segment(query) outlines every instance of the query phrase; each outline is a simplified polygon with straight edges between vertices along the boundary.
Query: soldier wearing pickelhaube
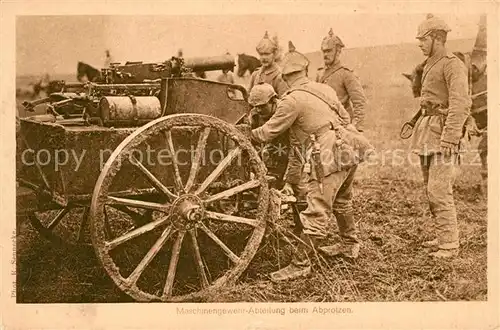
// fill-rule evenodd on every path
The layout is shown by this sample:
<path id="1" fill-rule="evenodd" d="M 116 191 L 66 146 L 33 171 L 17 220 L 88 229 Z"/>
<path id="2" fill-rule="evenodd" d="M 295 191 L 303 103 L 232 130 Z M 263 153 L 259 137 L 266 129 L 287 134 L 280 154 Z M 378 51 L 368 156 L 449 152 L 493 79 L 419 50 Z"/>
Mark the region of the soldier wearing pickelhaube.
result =
<path id="1" fill-rule="evenodd" d="M 354 73 L 341 62 L 340 58 L 342 49 L 344 45 L 340 38 L 334 34 L 331 28 L 329 34 L 322 40 L 321 49 L 323 55 L 325 67 L 318 69 L 316 80 L 318 82 L 327 84 L 333 88 L 336 92 L 345 109 L 349 112 L 354 126 L 360 131 L 364 131 L 364 121 L 367 104 L 366 97 L 359 79 Z"/>
<path id="2" fill-rule="evenodd" d="M 260 57 L 261 67 L 252 73 L 249 85 L 249 91 L 256 85 L 260 83 L 267 83 L 272 86 L 279 97 L 281 97 L 286 91 L 288 87 L 281 77 L 281 72 L 280 67 L 276 64 L 276 60 L 278 49 L 278 45 L 268 37 L 267 30 L 262 40 L 257 44 L 256 50 Z"/>
<path id="3" fill-rule="evenodd" d="M 320 242 L 327 234 L 327 226 L 336 194 L 345 188 L 346 181 L 352 176 L 350 168 L 340 168 L 338 160 L 334 154 L 337 138 L 334 127 L 344 126 L 351 127 L 349 115 L 338 99 L 334 90 L 327 85 L 314 82 L 308 79 L 307 72 L 309 60 L 302 54 L 294 50 L 284 55 L 282 62 L 282 72 L 284 80 L 290 88 L 281 99 L 277 99 L 274 95 L 269 84 L 255 86 L 250 92 L 249 98 L 257 107 L 262 108 L 258 112 L 272 115 L 270 119 L 263 125 L 251 131 L 251 139 L 258 142 L 270 141 L 289 129 L 292 148 L 305 148 L 304 162 L 300 166 L 301 181 L 305 182 L 307 190 L 306 198 L 307 206 L 299 215 L 302 226 L 302 230 L 299 237 L 300 241 L 289 265 L 271 274 L 271 280 L 280 281 L 292 279 L 309 274 L 311 270 L 310 258 L 313 254 L 314 249 L 319 246 Z M 353 243 L 346 255 L 354 258 L 358 256 L 359 245 Z M 328 254 L 330 247 L 320 247 L 319 250 Z M 339 227 L 344 228 L 344 224 L 339 223 Z M 262 100 L 257 100 L 260 96 Z"/>
<path id="4" fill-rule="evenodd" d="M 422 243 L 424 247 L 430 248 L 435 251 L 429 254 L 434 257 L 444 258 L 456 256 L 459 246 L 459 236 L 456 210 L 453 193 L 453 183 L 457 168 L 459 154 L 464 125 L 470 113 L 471 99 L 469 92 L 467 69 L 461 60 L 447 50 L 445 45 L 448 33 L 452 29 L 441 19 L 430 14 L 418 27 L 417 38 L 419 42 L 419 47 L 427 58 L 423 69 L 421 95 L 420 97 L 421 115 L 414 128 L 412 139 L 412 150 L 419 155 L 424 182 L 431 212 L 436 222 L 436 239 Z"/>

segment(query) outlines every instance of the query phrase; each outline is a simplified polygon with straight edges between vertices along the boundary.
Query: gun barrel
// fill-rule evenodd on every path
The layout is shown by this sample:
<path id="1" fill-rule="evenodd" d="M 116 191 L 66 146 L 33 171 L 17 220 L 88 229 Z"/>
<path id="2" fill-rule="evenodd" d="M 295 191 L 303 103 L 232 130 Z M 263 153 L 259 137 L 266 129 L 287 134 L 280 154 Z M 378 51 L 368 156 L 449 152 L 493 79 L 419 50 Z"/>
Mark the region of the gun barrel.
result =
<path id="1" fill-rule="evenodd" d="M 160 83 L 151 83 L 123 84 L 101 84 L 91 83 L 92 88 L 94 88 L 98 90 L 103 90 L 124 89 L 128 89 L 139 90 L 155 88 L 160 88 Z"/>
<path id="2" fill-rule="evenodd" d="M 26 108 L 32 108 L 38 105 L 49 102 L 50 100 L 50 98 L 48 97 L 33 101 L 25 101 L 21 104 Z"/>
<path id="3" fill-rule="evenodd" d="M 230 55 L 224 55 L 220 56 L 206 57 L 186 58 L 184 61 L 184 65 L 194 71 L 211 71 L 227 69 L 233 69 L 235 65 L 234 57 Z"/>

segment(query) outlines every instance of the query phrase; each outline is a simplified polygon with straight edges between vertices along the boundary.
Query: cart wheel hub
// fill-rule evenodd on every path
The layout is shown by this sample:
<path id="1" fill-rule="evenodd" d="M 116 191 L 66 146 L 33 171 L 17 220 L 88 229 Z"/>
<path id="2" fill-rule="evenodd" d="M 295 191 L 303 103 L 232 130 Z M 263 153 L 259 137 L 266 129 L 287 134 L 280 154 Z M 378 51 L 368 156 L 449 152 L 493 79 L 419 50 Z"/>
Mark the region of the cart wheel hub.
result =
<path id="1" fill-rule="evenodd" d="M 176 220 L 173 224 L 177 224 L 181 227 L 186 228 L 192 227 L 196 222 L 203 220 L 205 211 L 202 205 L 202 201 L 198 197 L 194 195 L 187 194 L 181 196 L 175 201 L 171 210 L 171 217 Z"/>

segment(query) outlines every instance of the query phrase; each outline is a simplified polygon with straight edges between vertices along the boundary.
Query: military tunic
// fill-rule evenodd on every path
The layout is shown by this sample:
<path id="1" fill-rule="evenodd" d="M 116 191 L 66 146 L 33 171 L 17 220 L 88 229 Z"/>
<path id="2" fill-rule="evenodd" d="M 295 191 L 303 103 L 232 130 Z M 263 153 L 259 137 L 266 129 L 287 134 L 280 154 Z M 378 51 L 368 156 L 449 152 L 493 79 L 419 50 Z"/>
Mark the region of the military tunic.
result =
<path id="1" fill-rule="evenodd" d="M 281 71 L 279 67 L 275 62 L 269 68 L 265 68 L 261 67 L 252 73 L 248 90 L 250 91 L 254 85 L 261 83 L 267 83 L 271 85 L 274 89 L 279 98 L 280 97 L 283 96 L 286 91 L 288 90 L 288 86 L 285 82 L 281 76 Z"/>
<path id="2" fill-rule="evenodd" d="M 319 129 L 330 123 L 337 123 L 341 120 L 337 114 L 331 110 L 327 104 L 318 98 L 306 92 L 300 91 L 294 91 L 293 93 L 287 94 L 279 101 L 275 114 L 262 126 L 251 131 L 256 141 L 263 142 L 272 140 L 289 129 L 290 139 L 290 145 L 296 147 L 301 151 L 307 148 L 307 141 L 310 134 L 314 133 Z M 339 104 L 339 101 L 332 89 L 327 86 L 313 82 L 306 78 L 301 78 L 294 82 L 291 87 L 295 87 L 303 85 L 307 85 L 320 91 L 329 98 L 332 103 Z M 326 155 L 332 153 L 336 137 L 334 131 L 332 130 L 324 134 L 319 139 L 322 153 Z M 300 171 L 301 167 L 296 165 L 297 157 L 292 157 L 289 161 L 289 167 L 288 180 L 295 183 L 299 181 L 301 175 Z M 337 170 L 337 164 L 333 161 L 324 166 L 325 176 Z M 349 119 L 348 113 L 341 106 L 340 111 L 343 111 L 343 117 Z"/>
<path id="3" fill-rule="evenodd" d="M 317 73 L 316 80 L 317 82 L 327 84 L 335 90 L 340 101 L 351 117 L 352 123 L 358 130 L 362 131 L 364 127 L 364 121 L 367 104 L 366 98 L 361 84 L 358 78 L 351 70 L 347 68 L 337 61 L 334 65 L 326 68 L 320 68 Z"/>
<path id="4" fill-rule="evenodd" d="M 423 105 L 423 114 L 416 123 L 412 139 L 412 150 L 420 155 L 421 167 L 430 209 L 436 221 L 438 248 L 445 250 L 459 248 L 459 235 L 456 210 L 453 194 L 453 185 L 456 174 L 457 156 L 459 149 L 459 143 L 463 134 L 463 127 L 469 114 L 471 105 L 468 82 L 468 72 L 462 61 L 454 55 L 448 53 L 444 48 L 427 59 L 422 76 L 421 105 Z M 445 109 L 441 114 L 432 111 L 427 104 L 438 105 Z M 451 148 L 453 152 L 451 156 L 440 153 L 440 147 Z"/>
<path id="5" fill-rule="evenodd" d="M 304 91 L 295 91 L 285 94 L 279 102 L 275 114 L 262 126 L 251 131 L 254 140 L 261 142 L 270 141 L 289 129 L 290 135 L 290 144 L 302 150 L 309 148 L 308 141 L 310 135 L 330 124 L 336 125 L 340 123 L 345 124 L 350 122 L 349 114 L 341 105 L 333 89 L 326 85 L 313 82 L 304 77 L 298 79 L 290 85 L 291 89 L 302 86 L 317 91 L 324 96 L 327 101 L 332 104 L 338 104 L 338 113 L 331 110 L 330 106 L 316 96 Z M 336 195 L 346 196 L 340 191 L 350 186 L 346 182 L 349 178 L 352 170 L 345 170 L 339 171 L 339 167 L 334 157 L 334 152 L 336 137 L 334 130 L 328 130 L 318 135 L 318 142 L 320 146 L 321 158 L 325 177 L 323 181 L 323 193 L 319 188 L 317 178 L 302 171 L 302 164 L 290 164 L 300 160 L 296 157 L 290 157 L 289 164 L 288 180 L 295 181 L 299 176 L 301 181 L 306 183 L 307 193 L 306 198 L 307 208 L 299 214 L 305 234 L 320 236 L 326 236 L 327 226 L 333 206 L 337 202 L 343 204 L 350 201 L 336 201 Z M 354 240 L 355 224 L 345 224 L 339 221 L 338 225 L 341 230 L 341 235 L 351 235 Z"/>
<path id="6" fill-rule="evenodd" d="M 463 126 L 466 120 L 469 115 L 472 102 L 468 91 L 469 87 L 468 82 L 468 73 L 466 68 L 462 61 L 454 55 L 443 50 L 430 57 L 426 62 L 422 77 L 421 104 L 431 103 L 432 104 L 439 104 L 448 111 L 446 116 L 439 115 L 423 116 L 417 121 L 412 138 L 412 147 L 413 151 L 421 155 L 428 155 L 439 152 L 441 145 L 445 146 L 449 146 L 458 151 L 459 142 L 463 134 Z"/>

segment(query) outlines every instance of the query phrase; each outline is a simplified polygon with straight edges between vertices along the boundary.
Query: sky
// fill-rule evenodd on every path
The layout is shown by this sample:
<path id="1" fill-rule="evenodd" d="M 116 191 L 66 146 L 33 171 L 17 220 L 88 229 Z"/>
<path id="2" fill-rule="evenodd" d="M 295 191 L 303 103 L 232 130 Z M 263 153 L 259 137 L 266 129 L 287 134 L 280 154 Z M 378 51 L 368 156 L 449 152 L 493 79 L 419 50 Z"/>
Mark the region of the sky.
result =
<path id="1" fill-rule="evenodd" d="M 425 18 L 425 14 L 390 14 L 344 13 L 323 15 L 314 14 L 274 15 L 265 14 L 243 15 L 107 16 L 18 16 L 16 23 L 16 67 L 17 75 L 35 74 L 66 74 L 75 72 L 77 62 L 82 61 L 99 68 L 103 66 L 105 49 L 110 50 L 114 60 L 119 62 L 132 61 L 158 62 L 163 61 L 176 54 L 178 49 L 183 49 L 184 57 L 213 56 L 223 54 L 228 51 L 232 54 L 243 53 L 256 55 L 255 47 L 267 30 L 271 36 L 277 35 L 281 45 L 286 48 L 288 40 L 292 40 L 298 50 L 305 53 L 319 50 L 322 39 L 331 27 L 348 48 L 405 43 L 416 43 L 415 36 L 418 24 Z M 448 39 L 475 38 L 479 14 L 449 14 L 441 16 L 452 29 Z"/>

